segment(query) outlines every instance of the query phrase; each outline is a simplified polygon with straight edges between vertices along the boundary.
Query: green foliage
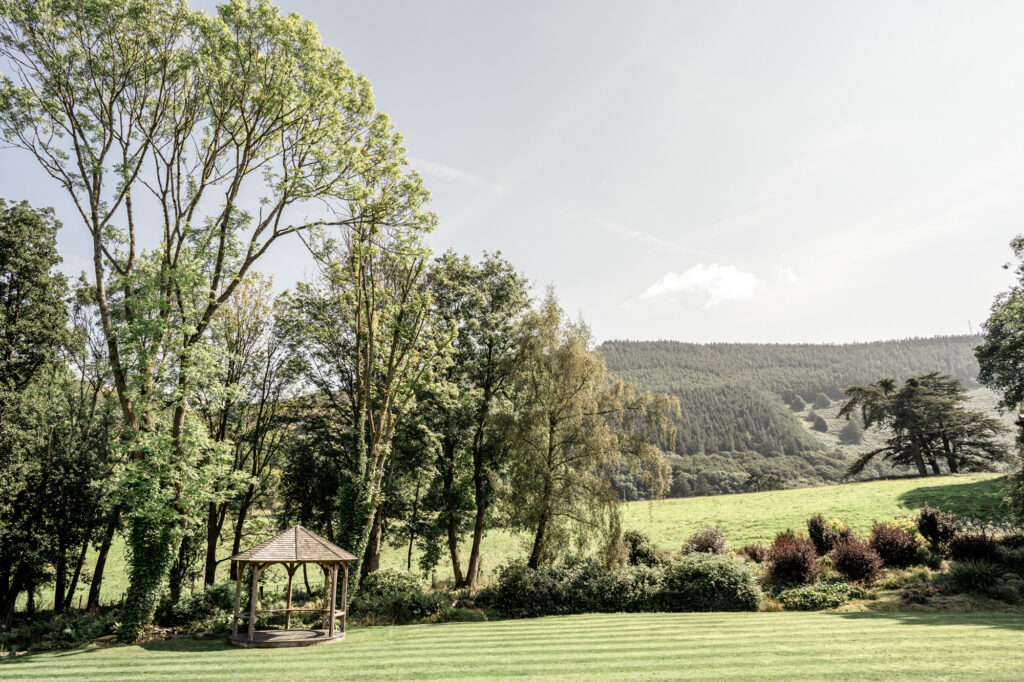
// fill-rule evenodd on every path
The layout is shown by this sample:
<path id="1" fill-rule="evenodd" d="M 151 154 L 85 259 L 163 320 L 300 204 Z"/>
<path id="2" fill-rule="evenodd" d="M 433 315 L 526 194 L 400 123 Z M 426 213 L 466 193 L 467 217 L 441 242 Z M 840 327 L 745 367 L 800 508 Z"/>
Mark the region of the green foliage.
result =
<path id="1" fill-rule="evenodd" d="M 368 574 L 352 598 L 349 608 L 351 616 L 356 619 L 367 620 L 376 624 L 401 624 L 415 622 L 432 617 L 445 609 L 447 600 L 444 595 L 430 591 L 429 587 L 420 579 L 408 573 L 394 570 L 382 569 Z"/>
<path id="2" fill-rule="evenodd" d="M 789 534 L 780 534 L 775 539 L 769 550 L 767 560 L 768 567 L 767 576 L 770 582 L 775 585 L 797 585 L 811 582 L 821 575 L 822 570 L 814 543 L 806 537 Z"/>
<path id="3" fill-rule="evenodd" d="M 949 472 L 993 470 L 995 466 L 1008 461 L 1009 451 L 999 437 L 1007 431 L 1002 422 L 983 413 L 965 409 L 963 405 L 967 399 L 966 390 L 958 379 L 935 372 L 910 378 L 900 387 L 894 378 L 884 378 L 867 385 L 851 386 L 843 391 L 850 398 L 840 410 L 839 416 L 849 418 L 858 412 L 866 428 L 876 427 L 885 430 L 889 436 L 884 446 L 864 453 L 849 467 L 847 475 L 858 475 L 874 457 L 878 456 L 899 466 L 916 466 L 919 475 L 941 474 L 941 464 L 945 463 Z"/>
<path id="4" fill-rule="evenodd" d="M 951 564 L 948 575 L 948 582 L 956 590 L 981 594 L 989 594 L 995 591 L 1001 576 L 1001 572 L 995 563 L 982 559 L 965 559 L 963 560 L 956 560 Z"/>
<path id="5" fill-rule="evenodd" d="M 755 611 L 759 609 L 762 601 L 762 593 L 753 573 L 729 557 L 703 553 L 687 554 L 667 567 L 662 588 L 657 597 L 660 608 L 669 611 Z"/>
<path id="6" fill-rule="evenodd" d="M 223 581 L 206 587 L 202 590 L 184 597 L 169 608 L 167 615 L 158 621 L 163 625 L 182 625 L 198 621 L 202 621 L 225 613 L 229 614 L 233 613 L 235 591 L 236 587 L 234 581 Z"/>
<path id="7" fill-rule="evenodd" d="M 834 568 L 847 580 L 869 584 L 874 580 L 883 565 L 882 557 L 869 544 L 854 537 L 848 537 L 837 542 L 831 554 L 831 558 Z"/>
<path id="8" fill-rule="evenodd" d="M 863 442 L 864 434 L 864 429 L 858 418 L 852 418 L 842 428 L 839 433 L 839 438 L 841 443 L 851 445 L 859 445 Z"/>
<path id="9" fill-rule="evenodd" d="M 510 564 L 501 569 L 496 585 L 483 591 L 476 601 L 508 618 L 521 618 L 571 613 L 656 611 L 658 593 L 665 574 L 664 567 L 630 566 L 621 569 L 607 570 L 594 560 L 585 560 L 571 564 L 548 566 L 532 569 L 521 563 Z"/>
<path id="10" fill-rule="evenodd" d="M 970 383 L 978 372 L 972 349 L 980 338 L 964 336 L 839 345 L 789 344 L 694 344 L 664 341 L 653 342 L 607 341 L 597 349 L 607 361 L 609 370 L 643 389 L 668 393 L 680 399 L 681 412 L 674 420 L 677 432 L 674 450 L 680 459 L 673 461 L 673 483 L 669 496 L 684 496 L 742 492 L 746 472 L 772 469 L 799 486 L 839 481 L 849 464 L 826 450 L 822 442 L 800 425 L 788 405 L 800 396 L 815 396 L 820 392 L 834 401 L 842 396 L 842 388 L 888 375 L 904 378 L 939 369 Z M 888 469 L 872 466 L 872 474 L 888 473 Z"/>
<path id="11" fill-rule="evenodd" d="M 627 551 L 627 562 L 633 566 L 656 566 L 665 563 L 664 553 L 652 544 L 648 535 L 642 531 L 634 530 L 623 531 L 622 539 Z"/>
<path id="12" fill-rule="evenodd" d="M 105 636 L 113 633 L 116 623 L 116 611 L 109 611 L 96 615 L 78 611 L 71 611 L 64 613 L 41 614 L 22 623 L 8 632 L 0 631 L 0 651 L 54 651 L 78 648 L 99 637 Z"/>
<path id="13" fill-rule="evenodd" d="M 852 599 L 863 599 L 868 595 L 864 588 L 839 582 L 818 582 L 810 585 L 806 585 L 782 591 L 776 598 L 786 610 L 797 611 L 812 611 L 835 608 L 847 603 Z"/>

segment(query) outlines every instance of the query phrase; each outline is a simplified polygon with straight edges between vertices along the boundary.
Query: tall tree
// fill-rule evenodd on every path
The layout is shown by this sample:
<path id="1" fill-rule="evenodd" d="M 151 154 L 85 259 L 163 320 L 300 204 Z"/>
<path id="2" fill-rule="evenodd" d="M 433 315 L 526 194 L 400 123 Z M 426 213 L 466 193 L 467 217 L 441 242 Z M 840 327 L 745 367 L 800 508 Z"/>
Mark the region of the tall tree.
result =
<path id="1" fill-rule="evenodd" d="M 426 498 L 436 500 L 440 535 L 444 536 L 453 568 L 456 587 L 477 586 L 483 537 L 500 480 L 506 475 L 508 448 L 496 426 L 496 416 L 510 412 L 509 393 L 518 355 L 517 336 L 529 303 L 528 282 L 499 254 L 486 254 L 478 264 L 450 251 L 435 259 L 426 278 L 439 324 L 448 328 L 453 336 L 451 359 L 438 373 L 437 380 L 420 400 L 416 416 L 437 434 L 438 450 L 436 464 L 437 475 Z M 472 545 L 464 573 L 458 545 L 466 531 L 472 531 Z"/>
<path id="2" fill-rule="evenodd" d="M 415 206 L 391 216 L 390 225 L 371 220 L 353 227 L 342 244 L 324 239 L 314 249 L 322 264 L 322 277 L 313 284 L 300 283 L 290 301 L 289 335 L 306 368 L 306 378 L 319 392 L 308 401 L 310 437 L 330 448 L 331 469 L 341 477 L 337 485 L 337 517 L 332 532 L 338 542 L 361 558 L 352 579 L 362 579 L 379 561 L 383 524 L 384 485 L 398 423 L 414 404 L 417 393 L 432 380 L 440 357 L 446 353 L 448 344 L 431 325 L 430 299 L 422 280 L 429 252 L 421 240 L 435 219 Z M 406 192 L 399 182 L 394 188 L 382 188 L 383 202 L 390 191 Z"/>
<path id="3" fill-rule="evenodd" d="M 552 558 L 574 535 L 581 545 L 594 538 L 613 539 L 619 534 L 618 497 L 611 480 L 624 466 L 643 473 L 644 480 L 655 497 L 667 488 L 669 467 L 658 443 L 671 443 L 675 431 L 670 423 L 679 403 L 669 396 L 635 392 L 631 386 L 620 381 L 610 381 L 602 358 L 592 351 L 590 331 L 583 322 L 568 322 L 550 288 L 538 311 L 531 315 L 521 339 L 521 352 L 513 402 L 517 408 L 509 432 L 513 456 L 509 488 L 514 498 L 508 507 L 512 526 L 531 532 L 533 539 L 528 565 L 534 568 Z"/>
<path id="4" fill-rule="evenodd" d="M 856 475 L 875 457 L 879 455 L 897 465 L 916 465 L 919 475 L 942 474 L 940 461 L 945 461 L 949 472 L 991 470 L 994 465 L 1007 460 L 1008 452 L 1000 437 L 1006 430 L 999 421 L 980 412 L 969 410 L 963 406 L 967 399 L 966 391 L 959 380 L 935 373 L 909 378 L 901 387 L 895 379 L 885 378 L 869 385 L 848 387 L 845 392 L 850 397 L 840 410 L 839 416 L 849 419 L 858 411 L 865 428 L 878 427 L 890 434 L 884 446 L 863 454 L 849 467 L 847 475 Z"/>
<path id="5" fill-rule="evenodd" d="M 227 452 L 214 446 L 192 409 L 199 395 L 217 384 L 217 350 L 209 342 L 210 322 L 275 241 L 320 225 L 351 226 L 385 222 L 403 198 L 421 195 L 417 177 L 403 175 L 401 143 L 386 117 L 375 112 L 369 82 L 349 69 L 338 52 L 322 44 L 314 25 L 293 14 L 284 16 L 266 0 L 230 0 L 212 16 L 190 10 L 183 0 L 5 0 L 0 3 L 0 51 L 8 66 L 0 91 L 0 126 L 7 141 L 27 151 L 70 197 L 91 238 L 96 298 L 131 458 L 122 496 L 129 519 L 130 583 L 119 635 L 134 641 L 151 617 L 182 531 L 200 521 L 213 480 L 226 469 Z M 398 182 L 407 190 L 382 201 L 378 187 Z"/>
<path id="6" fill-rule="evenodd" d="M 53 371 L 62 347 L 67 341 L 66 281 L 55 269 L 61 260 L 56 249 L 56 234 L 60 226 L 50 209 L 35 210 L 26 203 L 10 204 L 0 198 L 0 619 L 8 623 L 17 594 L 36 577 L 44 548 L 34 533 L 41 529 L 28 527 L 25 515 L 27 502 L 36 498 L 39 467 L 37 458 L 41 432 L 46 424 L 28 388 L 48 369 Z"/>
<path id="7" fill-rule="evenodd" d="M 1005 409 L 1020 412 L 1024 406 L 1024 235 L 1018 235 L 1009 243 L 1017 261 L 1014 270 L 1017 280 L 1008 290 L 999 294 L 993 303 L 989 317 L 983 325 L 984 340 L 975 350 L 980 369 L 979 381 L 1000 393 L 1000 406 Z M 1024 521 L 1024 457 L 1020 454 L 1024 446 L 1024 429 L 1017 438 L 1019 461 L 1021 468 L 1011 481 L 1008 498 L 1012 512 L 1019 520 Z"/>

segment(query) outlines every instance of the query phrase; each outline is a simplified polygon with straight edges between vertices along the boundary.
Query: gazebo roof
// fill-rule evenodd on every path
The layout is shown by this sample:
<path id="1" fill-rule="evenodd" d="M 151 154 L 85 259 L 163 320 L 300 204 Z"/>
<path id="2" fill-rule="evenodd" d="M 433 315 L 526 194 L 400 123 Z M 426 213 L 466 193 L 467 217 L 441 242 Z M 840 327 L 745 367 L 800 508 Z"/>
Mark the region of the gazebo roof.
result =
<path id="1" fill-rule="evenodd" d="M 354 555 L 299 525 L 294 525 L 276 536 L 231 557 L 231 561 L 249 562 L 253 563 L 262 562 L 272 563 L 277 562 L 345 562 L 357 560 Z"/>

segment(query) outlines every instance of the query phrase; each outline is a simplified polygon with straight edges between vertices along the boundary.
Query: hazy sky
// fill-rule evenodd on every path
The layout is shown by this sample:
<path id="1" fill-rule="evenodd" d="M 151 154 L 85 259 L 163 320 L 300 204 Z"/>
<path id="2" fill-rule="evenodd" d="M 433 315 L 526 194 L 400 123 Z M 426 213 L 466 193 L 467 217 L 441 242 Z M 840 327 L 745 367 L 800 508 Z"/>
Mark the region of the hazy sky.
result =
<path id="1" fill-rule="evenodd" d="M 342 50 L 351 66 L 370 77 L 379 108 L 389 113 L 404 136 L 414 165 L 424 174 L 441 221 L 431 245 L 473 254 L 499 249 L 541 289 L 553 282 L 566 308 L 590 322 L 597 338 L 675 339 L 701 341 L 843 341 L 966 332 L 984 320 L 994 295 L 1009 284 L 1007 242 L 1024 224 L 1024 3 L 770 2 L 333 2 L 278 0 L 318 24 L 326 42 Z M 63 206 L 53 182 L 9 161 L 3 164 L 4 196 Z M 263 266 L 287 286 L 309 268 L 300 245 L 278 245 Z M 68 213 L 62 244 L 70 271 L 86 267 L 84 230 Z"/>

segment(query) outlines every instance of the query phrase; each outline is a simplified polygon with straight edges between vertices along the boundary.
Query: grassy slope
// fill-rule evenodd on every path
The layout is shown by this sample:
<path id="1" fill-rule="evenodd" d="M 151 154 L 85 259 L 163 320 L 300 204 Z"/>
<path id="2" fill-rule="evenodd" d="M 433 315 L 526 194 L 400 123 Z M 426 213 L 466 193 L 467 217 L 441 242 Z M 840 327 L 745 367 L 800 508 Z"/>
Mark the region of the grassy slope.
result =
<path id="1" fill-rule="evenodd" d="M 72 652 L 28 655 L 0 662 L 0 678 L 147 679 L 460 679 L 514 677 L 537 679 L 739 678 L 748 679 L 1015 679 L 1024 668 L 1024 622 L 1019 615 L 979 613 L 902 614 L 778 613 L 718 614 L 606 614 L 509 621 L 353 629 L 342 643 L 305 649 L 241 650 L 223 643 L 174 640 L 139 646 L 92 647 Z"/>
<path id="2" fill-rule="evenodd" d="M 999 517 L 1004 477 L 990 474 L 969 474 L 931 478 L 908 478 L 746 494 L 670 499 L 653 502 L 637 502 L 626 505 L 622 527 L 646 530 L 657 545 L 675 549 L 702 524 L 720 524 L 734 547 L 753 541 L 771 540 L 777 532 L 785 529 L 806 530 L 806 519 L 816 513 L 845 521 L 860 532 L 869 531 L 874 521 L 888 520 L 897 514 L 910 513 L 921 508 L 926 503 L 967 516 L 988 520 Z"/>
<path id="3" fill-rule="evenodd" d="M 879 481 L 759 493 L 673 499 L 653 502 L 637 502 L 624 505 L 624 528 L 646 530 L 657 544 L 667 549 L 677 549 L 701 524 L 721 524 L 734 548 L 747 542 L 769 540 L 779 531 L 787 528 L 804 529 L 807 517 L 819 512 L 830 518 L 842 519 L 860 531 L 868 531 L 873 522 L 917 510 L 926 502 L 960 514 L 988 520 L 998 516 L 1004 478 L 986 474 L 949 477 Z M 529 538 L 498 529 L 488 533 L 484 545 L 483 569 L 485 581 L 492 576 L 498 567 L 510 560 L 526 556 Z M 104 602 L 118 601 L 127 587 L 123 542 L 119 539 L 112 549 L 102 593 Z M 382 556 L 382 566 L 405 569 L 406 548 L 388 545 Z M 284 570 L 275 568 L 266 577 L 267 589 L 274 589 L 285 580 Z M 438 580 L 450 580 L 450 565 L 446 560 L 437 570 Z M 52 599 L 52 592 L 42 592 L 39 603 L 45 607 Z M 310 584 L 320 585 L 315 571 L 310 571 Z M 223 563 L 218 573 L 223 579 L 228 573 Z M 91 570 L 94 559 L 90 556 L 87 568 Z M 81 585 L 80 592 L 86 593 L 89 587 Z M 464 546 L 463 555 L 468 556 L 468 546 Z M 412 564 L 416 571 L 416 555 Z"/>

